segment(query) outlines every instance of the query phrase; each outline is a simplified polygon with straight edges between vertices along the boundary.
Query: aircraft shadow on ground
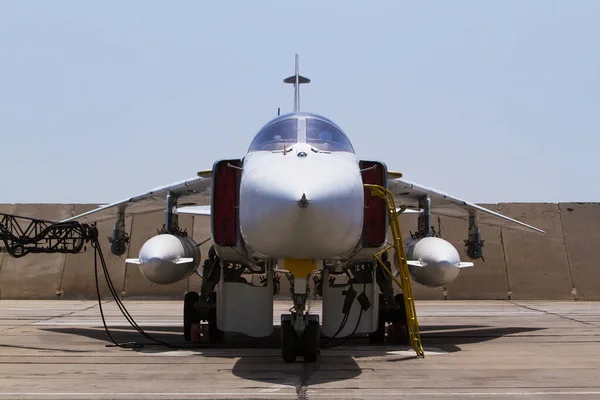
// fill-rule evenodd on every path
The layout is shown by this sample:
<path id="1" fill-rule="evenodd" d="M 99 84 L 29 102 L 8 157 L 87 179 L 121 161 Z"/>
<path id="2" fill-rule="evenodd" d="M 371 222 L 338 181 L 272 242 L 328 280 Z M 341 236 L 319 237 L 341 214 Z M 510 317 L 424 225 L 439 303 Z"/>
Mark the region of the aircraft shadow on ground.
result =
<path id="1" fill-rule="evenodd" d="M 460 345 L 480 343 L 511 335 L 522 334 L 542 330 L 547 328 L 533 327 L 501 327 L 470 325 L 443 325 L 441 326 L 426 326 L 420 328 L 421 338 L 424 345 L 438 348 L 448 352 L 455 352 L 461 350 Z"/>
<path id="2" fill-rule="evenodd" d="M 420 332 L 422 341 L 425 346 L 437 347 L 447 352 L 461 351 L 459 345 L 484 342 L 505 336 L 519 334 L 541 330 L 546 328 L 520 327 L 496 327 L 484 325 L 438 325 L 436 326 L 420 326 Z M 174 326 L 144 326 L 144 330 L 157 340 L 188 350 L 198 349 L 204 351 L 211 349 L 256 349 L 265 348 L 276 349 L 280 348 L 280 330 L 278 326 L 274 327 L 273 334 L 265 338 L 251 338 L 242 334 L 228 333 L 223 343 L 213 344 L 206 342 L 190 343 L 184 341 L 181 328 Z M 74 327 L 48 327 L 41 330 L 51 332 L 75 335 L 106 342 L 110 342 L 103 327 L 84 328 Z M 388 351 L 394 350 L 394 346 L 382 346 L 370 345 L 365 335 L 350 339 L 351 340 L 339 339 L 331 340 L 323 338 L 321 342 L 323 348 L 331 347 L 335 348 L 339 345 L 349 349 L 355 346 L 360 346 L 361 351 L 368 349 L 384 349 Z M 141 335 L 131 327 L 111 327 L 110 332 L 117 342 L 137 342 L 143 344 L 153 343 Z M 232 352 L 232 358 L 236 356 Z"/>
<path id="3" fill-rule="evenodd" d="M 357 361 L 364 357 L 384 357 L 383 362 L 409 362 L 416 359 L 409 346 L 379 345 L 369 345 L 367 337 L 358 337 L 343 342 L 322 340 L 322 356 L 317 363 L 303 363 L 301 357 L 297 363 L 287 364 L 282 361 L 278 350 L 280 346 L 280 329 L 276 326 L 271 337 L 255 339 L 239 334 L 228 334 L 224 343 L 215 345 L 208 343 L 188 343 L 183 340 L 180 328 L 171 326 L 143 327 L 153 338 L 173 345 L 177 348 L 167 348 L 147 345 L 150 341 L 131 328 L 111 328 L 112 335 L 119 342 L 136 342 L 145 346 L 133 348 L 139 352 L 154 353 L 169 352 L 180 350 L 195 352 L 204 357 L 227 358 L 239 358 L 230 371 L 233 375 L 241 378 L 275 385 L 292 386 L 299 388 L 306 385 L 341 381 L 358 377 L 363 372 Z M 461 351 L 461 345 L 485 342 L 509 335 L 521 334 L 540 330 L 545 328 L 517 327 L 496 327 L 481 325 L 440 325 L 420 327 L 421 336 L 426 352 L 440 350 L 451 353 Z M 45 331 L 75 335 L 107 342 L 107 337 L 103 328 L 44 328 Z"/>

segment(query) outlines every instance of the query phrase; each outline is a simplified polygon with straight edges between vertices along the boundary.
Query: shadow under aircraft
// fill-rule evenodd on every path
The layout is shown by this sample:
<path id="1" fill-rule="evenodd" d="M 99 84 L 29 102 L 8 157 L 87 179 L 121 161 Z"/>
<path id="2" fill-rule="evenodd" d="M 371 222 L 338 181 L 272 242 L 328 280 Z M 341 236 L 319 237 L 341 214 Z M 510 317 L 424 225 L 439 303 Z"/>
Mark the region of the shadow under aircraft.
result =
<path id="1" fill-rule="evenodd" d="M 143 329 L 158 341 L 167 343 L 173 347 L 162 346 L 142 338 L 138 332 L 128 327 L 111 328 L 111 334 L 120 343 L 126 344 L 125 348 L 146 354 L 157 354 L 162 353 L 167 356 L 174 351 L 186 351 L 198 356 L 229 359 L 239 358 L 231 369 L 222 370 L 244 379 L 276 385 L 293 386 L 299 388 L 318 384 L 348 380 L 360 376 L 363 371 L 357 361 L 366 358 L 382 358 L 386 362 L 418 362 L 415 354 L 410 346 L 393 345 L 371 345 L 365 335 L 347 339 L 323 340 L 319 362 L 288 364 L 280 360 L 279 350 L 281 329 L 276 326 L 272 335 L 265 338 L 253 338 L 240 334 L 229 334 L 225 344 L 211 344 L 207 342 L 191 343 L 184 341 L 181 336 L 179 327 L 171 326 L 148 326 Z M 434 325 L 420 327 L 421 337 L 426 352 L 460 352 L 462 345 L 486 342 L 505 336 L 537 331 L 545 328 L 519 327 L 498 327 L 482 325 Z M 88 328 L 68 327 L 66 328 L 44 328 L 45 331 L 79 336 L 103 341 L 107 339 L 105 331 L 101 328 Z"/>

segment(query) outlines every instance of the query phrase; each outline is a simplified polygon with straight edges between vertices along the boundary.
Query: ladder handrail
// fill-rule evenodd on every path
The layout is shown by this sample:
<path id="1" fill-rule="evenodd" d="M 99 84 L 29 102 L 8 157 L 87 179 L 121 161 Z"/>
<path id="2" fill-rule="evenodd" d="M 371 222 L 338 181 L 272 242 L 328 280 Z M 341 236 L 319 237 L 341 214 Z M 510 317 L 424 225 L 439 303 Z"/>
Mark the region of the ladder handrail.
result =
<path id="1" fill-rule="evenodd" d="M 371 191 L 371 195 L 382 198 L 386 202 L 390 229 L 391 227 L 393 238 L 393 244 L 387 246 L 382 250 L 374 254 L 379 264 L 383 269 L 403 291 L 404 302 L 407 316 L 407 324 L 410 342 L 418 357 L 424 358 L 424 352 L 420 337 L 419 328 L 409 272 L 408 267 L 407 259 L 401 233 L 398 215 L 392 193 L 382 186 L 370 184 L 363 185 Z M 395 251 L 395 255 L 401 280 L 399 281 L 381 259 L 381 255 L 393 248 Z"/>

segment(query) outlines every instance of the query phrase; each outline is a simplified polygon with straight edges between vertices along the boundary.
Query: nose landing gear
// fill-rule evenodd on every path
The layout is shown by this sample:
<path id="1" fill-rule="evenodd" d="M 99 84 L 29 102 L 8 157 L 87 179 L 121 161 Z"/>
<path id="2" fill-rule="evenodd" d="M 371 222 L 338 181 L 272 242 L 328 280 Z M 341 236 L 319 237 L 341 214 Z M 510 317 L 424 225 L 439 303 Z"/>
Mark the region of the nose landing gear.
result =
<path id="1" fill-rule="evenodd" d="M 287 275 L 290 281 L 290 290 L 292 294 L 294 305 L 290 314 L 286 315 L 281 315 L 281 331 L 282 357 L 284 361 L 289 363 L 294 362 L 298 356 L 303 357 L 305 362 L 316 362 L 320 353 L 319 349 L 320 341 L 320 323 L 318 315 L 310 314 L 306 311 L 306 304 L 310 291 L 308 283 L 309 281 L 308 277 L 314 268 L 312 261 L 308 259 L 309 265 L 303 265 L 301 269 L 296 263 L 296 268 Z M 307 276 L 307 278 L 295 278 L 292 272 L 296 272 L 296 276 Z M 287 270 L 293 270 L 288 266 Z"/>

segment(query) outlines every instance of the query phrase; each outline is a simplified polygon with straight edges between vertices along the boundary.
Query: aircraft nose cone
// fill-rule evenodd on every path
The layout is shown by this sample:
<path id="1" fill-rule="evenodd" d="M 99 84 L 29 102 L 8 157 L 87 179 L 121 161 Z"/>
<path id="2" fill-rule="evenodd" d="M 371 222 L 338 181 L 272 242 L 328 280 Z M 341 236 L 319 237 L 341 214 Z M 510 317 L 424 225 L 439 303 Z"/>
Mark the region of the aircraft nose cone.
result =
<path id="1" fill-rule="evenodd" d="M 258 168 L 245 170 L 240 189 L 240 224 L 243 237 L 250 248 L 264 255 L 277 258 L 325 259 L 339 256 L 353 249 L 362 234 L 363 206 L 363 188 L 358 164 L 334 158 L 330 155 L 313 155 L 302 159 L 279 156 L 270 168 Z"/>

